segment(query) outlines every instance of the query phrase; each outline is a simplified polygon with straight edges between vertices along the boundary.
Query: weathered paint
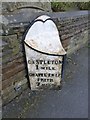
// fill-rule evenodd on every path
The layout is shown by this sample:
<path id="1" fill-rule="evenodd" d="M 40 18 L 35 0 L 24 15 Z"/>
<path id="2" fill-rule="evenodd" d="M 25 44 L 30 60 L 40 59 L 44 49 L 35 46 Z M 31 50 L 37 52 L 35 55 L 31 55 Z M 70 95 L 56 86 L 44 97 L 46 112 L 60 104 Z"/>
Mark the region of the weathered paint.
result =
<path id="1" fill-rule="evenodd" d="M 44 15 L 39 17 L 34 21 L 34 22 L 28 31 L 25 38 L 24 43 L 26 54 L 26 58 L 27 62 L 28 72 L 30 83 L 31 89 L 34 90 L 49 88 L 50 89 L 60 87 L 61 77 L 62 71 L 63 57 L 66 53 L 63 47 L 62 46 L 59 36 L 57 28 L 53 21 L 48 16 Z"/>
<path id="2" fill-rule="evenodd" d="M 56 26 L 52 20 L 50 19 L 51 18 L 45 15 L 42 16 L 37 18 L 36 20 L 39 20 L 35 22 L 28 31 L 27 36 L 26 34 L 25 42 L 31 47 L 39 51 L 46 53 L 58 55 L 65 55 L 66 53 L 62 46 L 61 42 L 60 41 L 59 34 Z"/>

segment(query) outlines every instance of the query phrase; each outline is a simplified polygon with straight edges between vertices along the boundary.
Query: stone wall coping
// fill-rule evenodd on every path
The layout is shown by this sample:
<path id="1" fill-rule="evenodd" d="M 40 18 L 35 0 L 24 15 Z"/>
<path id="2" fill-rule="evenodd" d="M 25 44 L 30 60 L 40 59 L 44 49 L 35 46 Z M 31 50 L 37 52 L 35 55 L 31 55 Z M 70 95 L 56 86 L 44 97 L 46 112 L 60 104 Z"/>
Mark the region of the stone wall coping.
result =
<path id="1" fill-rule="evenodd" d="M 5 25 L 6 25 L 10 24 L 8 25 L 14 24 L 14 25 L 18 24 L 22 25 L 22 24 L 31 22 L 33 20 L 40 15 L 41 15 L 45 14 L 50 16 L 50 17 L 54 19 L 55 18 L 63 20 L 72 19 L 77 18 L 81 16 L 81 17 L 85 16 L 89 16 L 87 15 L 90 14 L 90 12 L 86 10 L 87 11 L 73 11 L 69 12 L 71 11 L 67 12 L 34 12 L 34 14 L 32 13 L 30 13 L 30 9 L 23 9 L 21 10 L 17 11 L 19 12 L 13 13 L 15 12 L 10 12 L 10 14 L 6 15 L 0 15 L 0 20 L 1 18 L 0 22 Z M 1 19 L 4 18 L 3 20 Z"/>

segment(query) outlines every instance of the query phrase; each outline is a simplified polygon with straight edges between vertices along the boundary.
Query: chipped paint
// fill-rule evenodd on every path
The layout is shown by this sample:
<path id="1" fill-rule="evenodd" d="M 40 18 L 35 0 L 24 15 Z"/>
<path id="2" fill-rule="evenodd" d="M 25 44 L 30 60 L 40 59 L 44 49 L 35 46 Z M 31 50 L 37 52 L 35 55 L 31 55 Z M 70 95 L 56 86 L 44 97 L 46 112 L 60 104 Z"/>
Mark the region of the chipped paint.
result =
<path id="1" fill-rule="evenodd" d="M 31 47 L 39 51 L 50 54 L 61 55 L 65 55 L 66 53 L 62 45 L 60 40 L 58 31 L 56 26 L 52 20 L 49 19 L 51 18 L 45 15 L 42 16 L 37 18 L 36 20 L 39 20 L 35 22 L 28 31 L 28 32 L 25 38 L 25 42 Z M 38 21 L 41 20 L 43 21 Z M 33 43 L 34 40 L 34 45 Z"/>

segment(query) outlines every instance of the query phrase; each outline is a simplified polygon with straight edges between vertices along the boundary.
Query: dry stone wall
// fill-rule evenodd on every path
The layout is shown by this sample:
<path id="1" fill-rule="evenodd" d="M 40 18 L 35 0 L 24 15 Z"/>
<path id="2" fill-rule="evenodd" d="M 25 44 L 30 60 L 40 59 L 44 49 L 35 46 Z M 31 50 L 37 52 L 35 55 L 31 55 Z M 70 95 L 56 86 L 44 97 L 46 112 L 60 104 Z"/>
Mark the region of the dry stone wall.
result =
<path id="1" fill-rule="evenodd" d="M 52 13 L 51 11 L 50 4 L 46 3 L 48 4 L 45 3 L 45 5 L 40 3 L 33 4 L 22 4 L 18 3 L 18 6 L 14 4 L 12 6 L 11 3 L 3 3 L 2 19 L 1 24 L 2 24 L 2 28 L 0 31 L 0 39 L 2 39 L 2 49 L 0 50 L 2 53 L 2 94 L 3 104 L 6 104 L 18 95 L 22 93 L 23 91 L 29 87 L 29 83 L 27 78 L 27 74 L 26 67 L 24 50 L 23 45 L 23 39 L 25 32 L 30 24 L 30 22 L 36 18 L 38 16 L 42 14 L 46 14 L 50 15 L 55 22 L 58 28 L 61 39 L 63 46 L 67 52 L 67 54 L 73 53 L 74 51 L 78 49 L 85 44 L 88 39 L 88 32 L 89 28 L 88 17 L 88 12 L 86 11 L 81 11 L 83 12 L 78 11 L 74 12 Z M 33 8 L 30 6 L 34 6 Z M 46 8 L 45 6 L 46 4 Z M 37 9 L 36 7 L 37 5 Z"/>

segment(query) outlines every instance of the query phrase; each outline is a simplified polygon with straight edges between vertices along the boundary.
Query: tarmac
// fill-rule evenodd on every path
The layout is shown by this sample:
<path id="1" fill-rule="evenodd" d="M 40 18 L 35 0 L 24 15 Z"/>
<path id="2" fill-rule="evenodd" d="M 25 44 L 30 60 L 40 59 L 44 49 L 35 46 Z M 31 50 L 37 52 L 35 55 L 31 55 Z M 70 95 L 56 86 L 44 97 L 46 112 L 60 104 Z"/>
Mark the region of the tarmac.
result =
<path id="1" fill-rule="evenodd" d="M 65 62 L 64 67 L 62 82 L 62 89 L 60 90 L 52 90 L 34 91 L 34 92 L 29 89 L 29 88 L 25 91 L 19 96 L 17 97 L 11 102 L 5 106 L 3 107 L 2 114 L 3 118 L 88 118 L 88 47 L 86 44 L 86 46 L 82 48 L 66 58 Z"/>

